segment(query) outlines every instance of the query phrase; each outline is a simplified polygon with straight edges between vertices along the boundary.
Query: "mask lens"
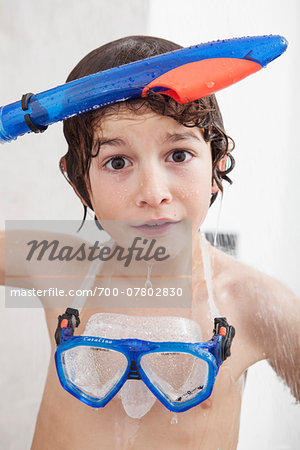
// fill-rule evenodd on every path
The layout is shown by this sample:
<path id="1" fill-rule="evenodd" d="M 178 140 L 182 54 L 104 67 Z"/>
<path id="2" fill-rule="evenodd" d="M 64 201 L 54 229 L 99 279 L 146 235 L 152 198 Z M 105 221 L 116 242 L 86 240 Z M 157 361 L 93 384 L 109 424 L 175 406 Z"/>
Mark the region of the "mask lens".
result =
<path id="1" fill-rule="evenodd" d="M 188 353 L 178 352 L 156 352 L 143 355 L 140 363 L 142 368 L 152 384 L 160 391 L 171 401 L 181 403 L 192 399 L 206 388 L 208 377 L 208 366 L 207 362 L 199 358 Z"/>
<path id="2" fill-rule="evenodd" d="M 120 380 L 124 374 L 128 365 L 126 357 L 121 353 L 117 351 L 104 348 L 81 346 L 69 349 L 62 353 L 62 360 L 65 377 L 70 382 L 83 393 L 88 395 L 97 399 L 101 399 L 105 398 Z"/>

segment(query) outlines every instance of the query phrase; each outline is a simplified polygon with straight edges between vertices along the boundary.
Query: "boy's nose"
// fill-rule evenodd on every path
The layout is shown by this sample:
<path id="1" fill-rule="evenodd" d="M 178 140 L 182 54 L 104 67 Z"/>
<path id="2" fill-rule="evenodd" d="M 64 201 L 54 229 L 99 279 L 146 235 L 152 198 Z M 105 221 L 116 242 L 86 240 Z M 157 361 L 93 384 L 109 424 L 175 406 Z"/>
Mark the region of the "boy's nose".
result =
<path id="1" fill-rule="evenodd" d="M 170 203 L 172 199 L 172 195 L 166 178 L 161 171 L 151 169 L 142 171 L 139 175 L 135 201 L 136 205 L 140 207 L 148 205 L 152 207 L 156 207 L 164 203 Z"/>

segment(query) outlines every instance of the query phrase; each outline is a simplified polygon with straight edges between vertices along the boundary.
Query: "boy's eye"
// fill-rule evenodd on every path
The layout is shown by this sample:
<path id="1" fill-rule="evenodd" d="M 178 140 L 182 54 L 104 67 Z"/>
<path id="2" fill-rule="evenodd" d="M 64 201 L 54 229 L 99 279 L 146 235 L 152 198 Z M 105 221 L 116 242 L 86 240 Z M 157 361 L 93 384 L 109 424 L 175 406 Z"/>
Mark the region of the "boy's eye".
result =
<path id="1" fill-rule="evenodd" d="M 173 151 L 169 157 L 172 157 L 173 162 L 179 162 L 177 163 L 183 162 L 190 159 L 194 156 L 189 152 L 185 150 L 175 150 L 177 151 Z M 187 156 L 189 156 L 189 157 L 187 160 Z"/>
<path id="2" fill-rule="evenodd" d="M 123 156 L 116 156 L 112 158 L 105 164 L 106 165 L 104 166 L 113 171 L 117 171 L 125 168 L 128 167 L 129 163 L 128 159 Z M 191 153 L 185 150 L 178 150 L 174 151 L 168 156 L 167 161 L 170 162 L 180 163 L 191 159 L 193 156 Z M 170 161 L 169 157 L 172 157 L 172 160 Z M 128 164 L 126 166 L 126 160 Z"/>
<path id="3" fill-rule="evenodd" d="M 119 170 L 124 168 L 125 166 L 125 162 L 126 158 L 121 156 L 116 156 L 118 157 L 111 158 L 104 166 L 112 170 Z"/>

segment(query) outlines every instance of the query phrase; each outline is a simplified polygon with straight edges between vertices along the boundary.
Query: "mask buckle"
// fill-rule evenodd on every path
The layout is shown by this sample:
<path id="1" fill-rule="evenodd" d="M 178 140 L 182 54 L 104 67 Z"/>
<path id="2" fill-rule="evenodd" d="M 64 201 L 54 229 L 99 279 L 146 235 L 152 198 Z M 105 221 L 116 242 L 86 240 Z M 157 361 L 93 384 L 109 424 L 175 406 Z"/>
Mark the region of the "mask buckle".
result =
<path id="1" fill-rule="evenodd" d="M 58 345 L 65 340 L 66 340 L 70 337 L 73 336 L 75 328 L 79 326 L 80 323 L 79 312 L 77 309 L 71 308 L 67 308 L 64 314 L 58 316 L 58 324 L 55 333 L 55 340 L 57 345 Z M 62 332 L 64 328 L 68 328 L 68 333 L 62 333 Z"/>
<path id="2" fill-rule="evenodd" d="M 221 335 L 222 337 L 221 355 L 220 356 L 223 363 L 231 354 L 230 350 L 232 341 L 235 335 L 235 329 L 234 327 L 229 325 L 226 318 L 224 317 L 214 318 L 214 335 Z"/>

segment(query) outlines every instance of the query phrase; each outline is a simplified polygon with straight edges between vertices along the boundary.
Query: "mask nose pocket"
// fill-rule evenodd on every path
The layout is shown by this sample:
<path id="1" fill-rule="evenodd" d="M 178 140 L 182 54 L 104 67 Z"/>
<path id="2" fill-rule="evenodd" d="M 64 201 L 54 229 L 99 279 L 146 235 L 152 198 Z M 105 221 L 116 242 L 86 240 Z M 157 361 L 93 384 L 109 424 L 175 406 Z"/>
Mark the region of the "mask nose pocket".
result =
<path id="1" fill-rule="evenodd" d="M 129 417 L 137 419 L 142 417 L 151 409 L 155 402 L 156 398 L 144 383 L 142 380 L 137 380 L 129 379 L 122 387 L 118 394 L 122 402 L 124 409 Z"/>

